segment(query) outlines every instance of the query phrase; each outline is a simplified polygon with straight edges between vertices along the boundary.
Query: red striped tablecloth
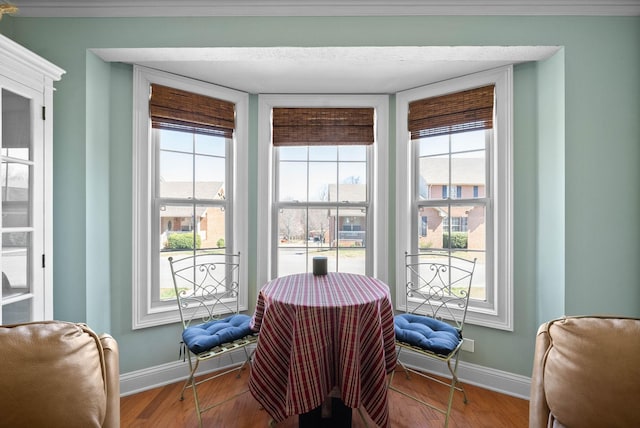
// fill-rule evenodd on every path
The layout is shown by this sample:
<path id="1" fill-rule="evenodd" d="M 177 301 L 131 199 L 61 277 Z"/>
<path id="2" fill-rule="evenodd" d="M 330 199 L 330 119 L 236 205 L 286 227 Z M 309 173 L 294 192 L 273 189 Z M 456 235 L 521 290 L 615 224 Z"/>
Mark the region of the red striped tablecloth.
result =
<path id="1" fill-rule="evenodd" d="M 386 375 L 395 368 L 396 358 L 393 313 L 388 286 L 379 280 L 361 275 L 344 273 L 328 273 L 327 275 L 297 274 L 275 279 L 266 284 L 259 293 L 251 327 L 260 332 L 249 379 L 249 386 L 251 393 L 278 423 L 291 415 L 305 413 L 321 405 L 334 386 L 338 387 L 343 403 L 352 408 L 363 407 L 375 423 L 382 427 L 389 427 Z"/>

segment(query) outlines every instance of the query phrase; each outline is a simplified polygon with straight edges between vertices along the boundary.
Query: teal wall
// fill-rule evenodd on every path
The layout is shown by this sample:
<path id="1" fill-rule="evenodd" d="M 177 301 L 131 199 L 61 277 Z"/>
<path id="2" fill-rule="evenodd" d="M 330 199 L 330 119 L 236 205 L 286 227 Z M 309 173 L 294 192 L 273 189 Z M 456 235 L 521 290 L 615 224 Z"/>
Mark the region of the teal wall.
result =
<path id="1" fill-rule="evenodd" d="M 86 132 L 86 141 L 93 143 L 85 146 L 85 164 L 87 173 L 85 177 L 86 219 L 109 218 L 110 170 L 109 156 L 111 119 L 110 114 L 110 65 L 88 52 L 86 63 Z M 91 220 L 85 222 L 86 232 L 85 236 L 86 260 L 86 284 L 93 284 L 90 288 L 86 286 L 86 323 L 100 330 L 110 329 L 111 300 L 110 295 L 110 253 L 109 237 L 110 227 L 95 227 Z M 59 313 L 56 306 L 55 314 Z"/>
<path id="2" fill-rule="evenodd" d="M 54 316 L 59 319 L 90 322 L 95 329 L 110 332 L 121 344 L 121 371 L 125 373 L 177 360 L 178 324 L 131 331 L 132 213 L 132 71 L 129 65 L 104 63 L 87 49 L 112 47 L 285 46 L 554 45 L 563 48 L 549 60 L 514 67 L 514 332 L 505 332 L 470 325 L 466 334 L 475 340 L 475 352 L 463 357 L 471 363 L 527 376 L 531 373 L 534 335 L 541 321 L 564 314 L 609 313 L 640 317 L 640 223 L 635 216 L 640 210 L 640 48 L 640 17 L 324 17 L 90 19 L 5 17 L 0 23 L 1 32 L 66 70 L 54 97 Z M 257 236 L 257 95 L 250 96 L 249 171 L 250 195 L 250 236 Z M 390 156 L 391 190 L 395 184 L 395 98 L 391 96 Z M 250 301 L 256 297 L 256 242 L 251 242 L 248 258 Z M 389 209 L 390 240 L 389 273 L 394 278 L 395 203 L 391 198 Z"/>
<path id="3" fill-rule="evenodd" d="M 535 238 L 537 243 L 536 286 L 537 306 L 536 319 L 540 322 L 564 313 L 565 303 L 564 293 L 565 289 L 565 207 L 565 130 L 564 126 L 565 116 L 565 92 L 564 49 L 548 60 L 539 62 L 539 81 L 544 82 L 538 89 L 536 110 L 538 121 L 533 123 L 534 127 L 531 131 L 538 143 L 537 154 L 533 153 L 532 159 L 536 159 L 537 181 L 536 203 L 537 225 Z"/>

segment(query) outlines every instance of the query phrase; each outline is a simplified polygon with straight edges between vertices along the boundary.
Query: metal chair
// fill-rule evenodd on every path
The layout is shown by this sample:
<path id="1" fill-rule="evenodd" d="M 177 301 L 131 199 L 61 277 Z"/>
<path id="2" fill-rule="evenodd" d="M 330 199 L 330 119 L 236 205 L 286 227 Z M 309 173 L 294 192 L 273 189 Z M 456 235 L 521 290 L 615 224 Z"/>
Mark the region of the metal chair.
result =
<path id="1" fill-rule="evenodd" d="M 446 382 L 425 372 L 409 367 L 398 359 L 408 379 L 411 372 L 449 387 L 449 394 L 446 407 L 436 404 L 432 399 L 428 402 L 418 396 L 400 389 L 393 385 L 394 372 L 390 375 L 389 388 L 445 415 L 445 428 L 448 424 L 455 390 L 461 391 L 466 405 L 467 399 L 464 389 L 457 376 L 459 354 L 463 341 L 462 334 L 467 311 L 470 291 L 476 260 L 469 260 L 451 255 L 446 251 L 434 251 L 430 250 L 414 254 L 405 253 L 406 289 L 406 303 L 405 312 L 394 317 L 398 358 L 402 351 L 414 352 L 425 358 L 435 359 L 446 364 L 450 374 Z"/>
<path id="2" fill-rule="evenodd" d="M 239 313 L 239 288 L 240 254 L 199 254 L 177 259 L 169 256 L 169 260 L 183 329 L 182 336 L 181 349 L 189 364 L 189 375 L 181 391 L 180 400 L 184 400 L 184 391 L 190 387 L 193 391 L 199 426 L 202 427 L 202 413 L 231 400 L 248 391 L 248 389 L 223 400 L 202 406 L 197 391 L 197 386 L 209 380 L 237 371 L 240 377 L 240 371 L 252 360 L 248 347 L 257 342 L 257 334 L 249 326 L 252 317 Z M 196 372 L 201 362 L 224 356 L 231 356 L 241 348 L 244 352 L 244 359 L 228 368 L 211 374 L 200 380 L 196 380 Z"/>

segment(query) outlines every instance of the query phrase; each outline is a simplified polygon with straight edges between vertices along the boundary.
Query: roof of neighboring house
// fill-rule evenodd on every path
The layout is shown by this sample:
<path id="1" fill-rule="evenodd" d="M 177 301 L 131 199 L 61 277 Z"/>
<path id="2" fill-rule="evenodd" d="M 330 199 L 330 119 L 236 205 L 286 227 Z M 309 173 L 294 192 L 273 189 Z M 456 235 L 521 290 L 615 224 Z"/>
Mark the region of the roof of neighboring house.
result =
<path id="1" fill-rule="evenodd" d="M 198 199 L 205 200 L 217 200 L 224 199 L 224 182 L 195 182 L 195 194 Z M 169 182 L 161 181 L 161 193 L 163 197 L 174 198 L 182 198 L 186 199 L 191 197 L 193 193 L 193 182 Z M 180 206 L 166 204 L 161 212 L 161 217 L 191 217 L 193 213 L 191 206 Z M 205 206 L 196 206 L 196 217 L 202 217 L 208 207 Z"/>

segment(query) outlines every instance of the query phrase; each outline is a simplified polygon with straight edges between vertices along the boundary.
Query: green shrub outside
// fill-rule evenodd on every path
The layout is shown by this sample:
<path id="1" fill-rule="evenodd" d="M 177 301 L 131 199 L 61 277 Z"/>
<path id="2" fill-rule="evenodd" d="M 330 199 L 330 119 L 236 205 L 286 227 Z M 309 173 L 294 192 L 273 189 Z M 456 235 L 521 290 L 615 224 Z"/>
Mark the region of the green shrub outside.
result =
<path id="1" fill-rule="evenodd" d="M 225 246 L 225 242 L 224 238 L 221 238 L 217 240 L 216 244 L 218 248 L 223 248 Z"/>
<path id="2" fill-rule="evenodd" d="M 443 248 L 467 248 L 468 244 L 468 236 L 466 232 L 453 232 L 451 235 L 451 240 L 448 233 L 443 234 Z"/>
<path id="3" fill-rule="evenodd" d="M 167 248 L 172 250 L 187 249 L 193 249 L 193 235 L 184 233 L 184 234 L 175 233 L 168 236 L 167 243 Z M 196 235 L 196 248 L 201 248 L 201 237 L 198 235 Z"/>

